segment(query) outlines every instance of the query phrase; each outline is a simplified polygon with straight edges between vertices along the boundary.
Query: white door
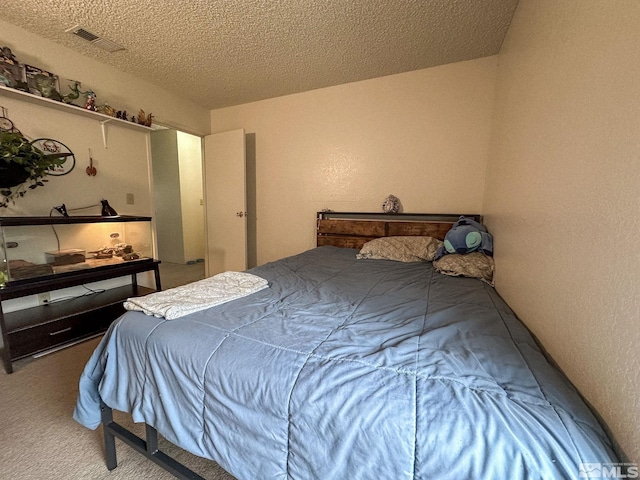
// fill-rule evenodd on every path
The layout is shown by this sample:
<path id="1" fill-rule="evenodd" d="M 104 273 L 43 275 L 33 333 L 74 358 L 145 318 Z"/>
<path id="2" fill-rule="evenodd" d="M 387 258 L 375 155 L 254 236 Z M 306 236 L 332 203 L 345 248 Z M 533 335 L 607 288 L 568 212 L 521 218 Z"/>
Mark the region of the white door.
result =
<path id="1" fill-rule="evenodd" d="M 205 136 L 204 186 L 206 229 L 206 254 L 205 261 L 206 275 L 210 276 L 226 271 L 242 271 L 247 269 L 247 232 L 246 209 L 246 164 L 245 131 L 241 129 Z"/>

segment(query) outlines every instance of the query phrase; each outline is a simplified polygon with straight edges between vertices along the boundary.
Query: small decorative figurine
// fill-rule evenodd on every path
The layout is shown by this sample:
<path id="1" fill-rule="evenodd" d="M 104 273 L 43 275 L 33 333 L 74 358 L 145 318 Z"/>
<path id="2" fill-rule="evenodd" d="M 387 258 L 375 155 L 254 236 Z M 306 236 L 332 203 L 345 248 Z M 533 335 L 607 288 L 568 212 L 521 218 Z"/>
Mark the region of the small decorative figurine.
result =
<path id="1" fill-rule="evenodd" d="M 149 127 L 152 125 L 152 121 L 153 115 L 149 114 L 145 116 L 145 112 L 141 109 L 138 114 L 137 119 L 137 123 L 141 125 L 143 125 Z"/>
<path id="2" fill-rule="evenodd" d="M 2 57 L 2 60 L 7 61 L 13 63 L 17 63 L 16 57 L 13 54 L 11 50 L 8 46 L 3 46 L 0 50 L 0 57 Z"/>
<path id="3" fill-rule="evenodd" d="M 91 90 L 84 92 L 80 90 L 81 82 L 74 80 L 68 80 L 74 84 L 67 87 L 72 91 L 61 98 L 64 103 L 71 104 L 73 100 L 78 99 L 80 95 L 89 95 L 90 93 L 96 96 Z"/>
<path id="4" fill-rule="evenodd" d="M 89 91 L 85 92 L 86 96 L 86 100 L 84 108 L 88 110 L 94 111 L 98 110 L 97 109 L 95 105 L 96 94 L 92 91 Z"/>
<path id="5" fill-rule="evenodd" d="M 105 104 L 98 106 L 97 109 L 98 112 L 112 117 L 116 117 L 117 112 L 114 108 L 109 105 L 109 104 L 105 103 Z"/>
<path id="6" fill-rule="evenodd" d="M 73 82 L 73 86 L 68 86 L 69 90 L 70 88 L 72 92 L 62 96 L 62 102 L 70 104 L 74 100 L 78 98 L 79 98 L 80 93 L 79 88 L 81 84 L 77 81 L 71 80 L 69 81 Z"/>
<path id="7" fill-rule="evenodd" d="M 394 214 L 399 212 L 401 207 L 400 200 L 393 195 L 389 195 L 385 200 L 382 205 L 382 209 L 384 213 Z"/>

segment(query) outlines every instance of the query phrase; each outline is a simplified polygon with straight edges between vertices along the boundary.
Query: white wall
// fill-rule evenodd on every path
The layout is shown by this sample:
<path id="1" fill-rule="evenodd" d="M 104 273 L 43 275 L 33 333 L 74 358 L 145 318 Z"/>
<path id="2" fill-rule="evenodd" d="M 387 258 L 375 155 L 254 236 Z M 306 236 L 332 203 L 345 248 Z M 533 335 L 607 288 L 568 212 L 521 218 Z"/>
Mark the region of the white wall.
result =
<path id="1" fill-rule="evenodd" d="M 327 208 L 343 211 L 381 211 L 381 204 L 388 194 L 400 197 L 406 212 L 477 212 L 481 209 L 496 73 L 497 57 L 481 59 L 333 87 L 212 111 L 212 133 L 242 128 L 255 136 L 258 264 L 277 259 L 315 246 L 315 212 Z"/>
<path id="2" fill-rule="evenodd" d="M 601 414 L 632 461 L 640 462 L 640 252 L 637 241 L 640 230 L 640 87 L 640 3 L 634 0 L 563 2 L 552 0 L 521 0 L 499 57 L 495 128 L 490 154 L 484 210 L 486 222 L 495 236 L 497 290 L 539 338 L 574 383 Z"/>
<path id="3" fill-rule="evenodd" d="M 151 210 L 147 142 L 149 133 L 136 131 L 111 124 L 107 125 L 108 149 L 104 149 L 100 123 L 96 120 L 6 97 L 0 95 L 0 104 L 7 109 L 8 115 L 18 129 L 30 139 L 50 138 L 63 142 L 75 155 L 76 167 L 65 176 L 48 176 L 48 182 L 42 187 L 27 191 L 24 197 L 15 200 L 15 205 L 0 209 L 0 215 L 48 215 L 52 207 L 64 203 L 70 208 L 96 204 L 104 197 L 121 214 L 151 215 Z M 87 176 L 86 169 L 89 164 L 89 148 L 92 152 L 93 164 L 97 171 L 96 176 Z M 126 193 L 135 193 L 135 205 L 126 205 Z M 98 215 L 101 208 L 94 208 L 76 214 Z"/>

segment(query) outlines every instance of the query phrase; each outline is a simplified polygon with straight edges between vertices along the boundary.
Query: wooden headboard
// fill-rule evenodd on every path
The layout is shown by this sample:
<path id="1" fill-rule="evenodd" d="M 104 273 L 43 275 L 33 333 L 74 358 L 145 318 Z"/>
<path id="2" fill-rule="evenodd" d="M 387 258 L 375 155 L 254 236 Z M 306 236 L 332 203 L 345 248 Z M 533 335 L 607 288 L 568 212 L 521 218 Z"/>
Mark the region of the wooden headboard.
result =
<path id="1" fill-rule="evenodd" d="M 329 245 L 344 248 L 355 248 L 360 249 L 367 242 L 376 238 L 392 236 L 429 236 L 443 240 L 446 234 L 462 214 L 412 214 L 406 213 L 398 214 L 344 212 L 317 212 L 317 246 Z M 463 214 L 481 223 L 481 216 L 474 214 L 469 215 Z"/>

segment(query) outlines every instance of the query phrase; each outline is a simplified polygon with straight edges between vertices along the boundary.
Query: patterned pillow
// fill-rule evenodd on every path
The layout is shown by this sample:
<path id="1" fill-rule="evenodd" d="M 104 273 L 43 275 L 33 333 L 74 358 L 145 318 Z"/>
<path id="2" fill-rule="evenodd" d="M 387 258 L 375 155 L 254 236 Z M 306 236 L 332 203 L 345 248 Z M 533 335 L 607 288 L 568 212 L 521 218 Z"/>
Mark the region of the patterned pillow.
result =
<path id="1" fill-rule="evenodd" d="M 451 276 L 462 276 L 466 277 L 477 278 L 494 287 L 493 277 L 494 273 L 494 259 L 480 252 L 473 252 L 465 254 L 448 254 L 433 262 L 434 269 L 443 274 Z"/>
<path id="2" fill-rule="evenodd" d="M 426 236 L 395 236 L 379 238 L 367 242 L 356 256 L 359 259 L 383 259 L 407 262 L 432 261 L 437 250 L 442 244 L 441 240 Z"/>

